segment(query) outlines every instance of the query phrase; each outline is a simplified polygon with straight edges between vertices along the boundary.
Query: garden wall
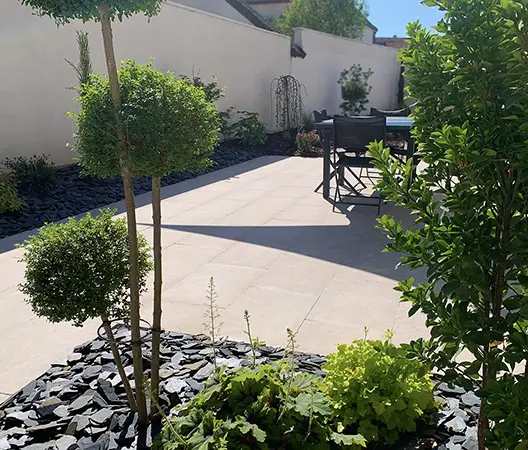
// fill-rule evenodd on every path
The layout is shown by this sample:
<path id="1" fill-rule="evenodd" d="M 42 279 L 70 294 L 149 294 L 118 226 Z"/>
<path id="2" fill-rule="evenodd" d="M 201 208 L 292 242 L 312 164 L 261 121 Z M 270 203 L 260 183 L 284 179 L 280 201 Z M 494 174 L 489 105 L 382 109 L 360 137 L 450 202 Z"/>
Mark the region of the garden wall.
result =
<path id="1" fill-rule="evenodd" d="M 373 69 L 371 104 L 379 108 L 391 108 L 396 106 L 399 67 L 395 50 L 306 30 L 297 30 L 296 41 L 307 53 L 306 59 L 290 58 L 290 41 L 287 37 L 232 20 L 170 2 L 163 6 L 161 14 L 148 21 L 144 16 L 135 16 L 115 25 L 114 35 L 117 59 L 133 58 L 142 64 L 152 57 L 156 68 L 192 76 L 193 71 L 207 81 L 215 74 L 221 86 L 226 88 L 226 97 L 219 102 L 221 110 L 233 105 L 236 109 L 256 112 L 271 131 L 276 128 L 270 93 L 270 85 L 274 77 L 291 73 L 306 86 L 307 94 L 304 99 L 307 110 L 326 108 L 331 112 L 338 112 L 341 100 L 337 80 L 342 69 L 356 62 Z M 7 156 L 29 156 L 43 153 L 50 154 L 57 165 L 72 163 L 75 156 L 66 144 L 73 141 L 74 125 L 65 113 L 76 108 L 75 92 L 66 88 L 77 84 L 76 76 L 64 59 L 75 61 L 79 57 L 74 33 L 78 29 L 89 30 L 94 72 L 106 73 L 99 25 L 94 23 L 83 24 L 78 22 L 58 28 L 52 19 L 33 16 L 30 8 L 21 6 L 18 0 L 1 0 L 0 5 L 0 149 L 0 161 Z"/>
<path id="2" fill-rule="evenodd" d="M 66 117 L 66 112 L 75 108 L 75 92 L 66 88 L 78 84 L 75 75 L 63 58 L 76 62 L 78 55 L 75 38 L 75 30 L 81 28 L 89 31 L 95 72 L 106 73 L 99 25 L 94 23 L 75 23 L 58 28 L 52 20 L 33 16 L 30 7 L 21 7 L 18 0 L 1 0 L 0 5 L 0 141 L 0 161 L 6 156 L 29 156 L 42 153 L 50 153 L 57 164 L 72 163 L 72 152 L 65 145 L 72 140 L 74 129 L 71 119 Z M 221 86 L 225 86 L 227 97 L 221 101 L 221 108 L 233 105 L 238 109 L 257 112 L 269 128 L 273 127 L 269 93 L 271 80 L 277 76 L 290 73 L 290 41 L 287 37 L 170 2 L 164 5 L 161 14 L 149 22 L 144 16 L 136 16 L 115 25 L 114 32 L 117 59 L 133 58 L 142 63 L 153 57 L 155 68 L 190 75 L 199 71 L 202 78 L 208 81 L 215 73 Z"/>
<path id="3" fill-rule="evenodd" d="M 354 40 L 305 29 L 296 29 L 295 34 L 295 41 L 307 54 L 305 59 L 292 58 L 292 73 L 306 88 L 307 93 L 304 97 L 305 110 L 309 111 L 326 108 L 329 113 L 339 113 L 341 100 L 340 87 L 337 83 L 342 70 L 354 64 L 360 64 L 364 70 L 370 69 L 374 72 L 369 81 L 372 88 L 366 112 L 371 106 L 380 109 L 388 110 L 398 108 L 398 86 L 400 74 L 400 64 L 397 58 L 397 49 L 372 44 L 368 44 Z"/>

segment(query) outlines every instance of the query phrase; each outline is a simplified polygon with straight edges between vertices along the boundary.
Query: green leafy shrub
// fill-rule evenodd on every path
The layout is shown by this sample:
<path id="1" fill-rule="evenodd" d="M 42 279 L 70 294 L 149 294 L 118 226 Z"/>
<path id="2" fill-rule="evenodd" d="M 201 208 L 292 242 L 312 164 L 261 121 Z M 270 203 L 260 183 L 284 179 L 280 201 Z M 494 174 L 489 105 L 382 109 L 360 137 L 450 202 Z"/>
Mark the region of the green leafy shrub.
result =
<path id="1" fill-rule="evenodd" d="M 423 269 L 428 278 L 420 283 L 411 278 L 400 282 L 401 299 L 410 305 L 409 314 L 424 313 L 431 339 L 410 342 L 409 351 L 442 374 L 444 380 L 483 388 L 478 430 L 479 449 L 486 448 L 485 437 L 493 432 L 494 424 L 487 414 L 485 390 L 505 374 L 524 371 L 528 360 L 528 228 L 525 221 L 528 216 L 528 160 L 527 155 L 528 129 L 528 73 L 526 69 L 528 46 L 528 4 L 513 0 L 426 0 L 425 4 L 439 8 L 444 14 L 433 32 L 416 22 L 408 25 L 409 46 L 400 53 L 408 83 L 408 95 L 415 100 L 413 132 L 422 163 L 419 170 L 411 160 L 405 167 L 393 162 L 389 150 L 373 144 L 370 151 L 382 176 L 378 188 L 386 199 L 408 209 L 414 220 L 410 224 L 385 215 L 379 222 L 391 241 L 387 249 L 402 254 L 401 263 L 413 269 Z M 471 353 L 469 358 L 458 359 L 461 352 Z M 501 419 L 494 415 L 495 425 Z"/>
<path id="2" fill-rule="evenodd" d="M 55 181 L 55 170 L 53 162 L 50 161 L 50 155 L 35 155 L 30 158 L 23 157 L 5 158 L 3 164 L 9 171 L 15 180 L 18 186 L 40 191 L 45 190 L 52 186 Z"/>
<path id="3" fill-rule="evenodd" d="M 244 144 L 253 147 L 265 144 L 268 138 L 266 126 L 261 122 L 257 113 L 245 111 L 236 111 L 240 118 L 231 124 L 228 131 L 229 135 L 234 139 L 239 140 Z"/>
<path id="4" fill-rule="evenodd" d="M 216 106 L 207 101 L 203 90 L 195 87 L 185 80 L 175 80 L 172 73 L 164 73 L 154 70 L 150 64 L 138 65 L 132 59 L 123 63 L 118 73 L 122 99 L 120 115 L 127 138 L 127 165 L 134 176 L 165 176 L 173 171 L 200 170 L 210 163 L 209 158 L 217 141 L 218 122 Z M 76 146 L 81 158 L 81 165 L 88 174 L 103 177 L 118 176 L 120 164 L 115 122 L 108 78 L 101 75 L 91 75 L 89 84 L 83 87 L 78 98 L 81 108 L 78 114 L 70 114 L 76 119 L 78 141 Z"/>
<path id="5" fill-rule="evenodd" d="M 314 117 L 312 113 L 303 113 L 302 118 L 302 127 L 303 131 L 310 131 L 315 130 L 315 122 Z"/>
<path id="6" fill-rule="evenodd" d="M 487 447 L 491 450 L 523 450 L 528 448 L 528 378 L 525 376 L 513 376 L 506 373 L 500 380 L 493 383 L 486 390 L 480 393 L 487 399 L 485 410 L 490 420 L 495 423 L 486 441 Z"/>
<path id="7" fill-rule="evenodd" d="M 366 444 L 362 436 L 341 434 L 332 431 L 327 422 L 332 415 L 329 400 L 318 388 L 319 377 L 309 374 L 297 374 L 292 377 L 286 377 L 276 368 L 270 365 L 264 365 L 254 369 L 242 368 L 229 375 L 220 372 L 218 381 L 205 389 L 187 404 L 176 410 L 176 416 L 166 422 L 156 445 L 157 450 L 196 450 L 200 449 L 219 450 L 240 450 L 247 449 L 274 450 L 358 448 Z"/>
<path id="8" fill-rule="evenodd" d="M 22 199 L 18 195 L 17 189 L 10 176 L 7 174 L 0 173 L 0 214 L 3 213 L 13 212 L 18 210 L 22 207 L 23 203 Z"/>
<path id="9" fill-rule="evenodd" d="M 340 106 L 344 114 L 349 115 L 358 115 L 365 110 L 365 104 L 368 103 L 368 96 L 370 93 L 372 88 L 368 83 L 370 77 L 373 73 L 370 69 L 367 71 L 363 71 L 362 66 L 354 64 L 348 69 L 342 70 L 338 83 L 341 87 L 341 94 L 343 101 Z"/>
<path id="10" fill-rule="evenodd" d="M 127 242 L 127 227 L 125 219 L 112 219 L 115 210 L 102 210 L 96 218 L 88 214 L 78 221 L 71 218 L 64 224 L 49 224 L 40 229 L 38 235 L 29 237 L 22 246 L 24 250 L 23 262 L 26 262 L 25 280 L 20 286 L 34 312 L 54 323 L 68 321 L 79 327 L 88 319 L 102 316 L 125 317 L 128 311 L 129 267 L 129 254 Z M 151 267 L 146 239 L 139 234 L 138 239 L 140 284 L 144 289 L 146 276 Z"/>
<path id="11" fill-rule="evenodd" d="M 321 147 L 321 143 L 320 138 L 316 131 L 313 130 L 308 132 L 301 132 L 297 133 L 296 139 L 297 149 L 297 154 L 301 156 L 322 156 Z"/>
<path id="12" fill-rule="evenodd" d="M 402 433 L 414 431 L 418 420 L 424 417 L 425 410 L 434 409 L 433 384 L 425 368 L 420 362 L 406 359 L 406 353 L 402 348 L 394 346 L 390 341 L 379 341 L 361 340 L 349 345 L 339 345 L 337 352 L 327 356 L 327 364 L 322 368 L 328 372 L 324 381 L 325 391 L 330 398 L 336 419 L 339 423 L 339 430 L 361 434 L 369 442 L 378 442 L 384 444 L 393 444 Z"/>

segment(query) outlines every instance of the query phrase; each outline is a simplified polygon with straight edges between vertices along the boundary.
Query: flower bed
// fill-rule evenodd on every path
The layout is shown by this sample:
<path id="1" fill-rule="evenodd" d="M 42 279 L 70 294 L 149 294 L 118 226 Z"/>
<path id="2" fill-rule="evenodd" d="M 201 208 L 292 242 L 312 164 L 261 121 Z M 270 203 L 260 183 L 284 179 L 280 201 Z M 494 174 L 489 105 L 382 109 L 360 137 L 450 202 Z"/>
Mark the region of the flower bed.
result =
<path id="1" fill-rule="evenodd" d="M 99 338 L 76 347 L 71 355 L 60 361 L 56 361 L 46 373 L 28 385 L 1 406 L 0 411 L 0 450 L 24 448 L 28 450 L 123 449 L 150 447 L 159 430 L 151 427 L 138 435 L 137 414 L 129 411 L 126 402 L 126 397 L 107 343 Z M 201 390 L 214 371 L 211 354 L 204 337 L 166 331 L 163 335 L 160 404 L 165 407 L 172 407 L 190 400 Z M 441 450 L 476 450 L 476 422 L 478 415 L 478 398 L 470 392 L 440 384 L 436 394 L 443 407 L 433 426 L 422 426 L 416 434 L 410 435 L 391 448 L 403 450 L 437 448 Z M 217 363 L 231 369 L 251 365 L 251 347 L 247 343 L 226 341 L 217 346 Z M 298 370 L 323 375 L 321 368 L 325 361 L 322 356 L 300 352 L 296 357 Z M 284 357 L 284 349 L 260 345 L 257 354 L 257 363 L 280 362 Z M 131 353 L 124 351 L 124 361 L 127 374 L 132 378 Z M 118 340 L 125 341 L 129 338 L 127 328 L 122 328 L 116 334 Z M 146 358 L 145 365 L 147 371 L 150 363 Z M 148 348 L 143 357 L 148 358 Z"/>

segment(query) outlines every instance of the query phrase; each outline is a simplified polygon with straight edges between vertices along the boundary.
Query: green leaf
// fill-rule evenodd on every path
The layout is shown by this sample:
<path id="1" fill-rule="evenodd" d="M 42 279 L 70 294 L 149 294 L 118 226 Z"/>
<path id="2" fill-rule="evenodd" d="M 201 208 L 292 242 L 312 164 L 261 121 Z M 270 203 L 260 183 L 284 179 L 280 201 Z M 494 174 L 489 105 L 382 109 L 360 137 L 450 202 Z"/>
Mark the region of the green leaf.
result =
<path id="1" fill-rule="evenodd" d="M 367 443 L 366 439 L 362 436 L 358 434 L 356 435 L 349 435 L 340 433 L 332 432 L 330 436 L 332 441 L 339 445 L 346 446 L 355 446 L 366 447 Z"/>

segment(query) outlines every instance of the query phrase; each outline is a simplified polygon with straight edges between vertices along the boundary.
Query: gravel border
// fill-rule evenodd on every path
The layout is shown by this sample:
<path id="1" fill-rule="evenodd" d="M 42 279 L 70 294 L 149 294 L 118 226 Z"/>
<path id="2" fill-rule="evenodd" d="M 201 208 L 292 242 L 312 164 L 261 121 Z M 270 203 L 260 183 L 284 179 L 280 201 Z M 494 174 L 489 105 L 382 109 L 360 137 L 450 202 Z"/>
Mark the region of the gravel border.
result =
<path id="1" fill-rule="evenodd" d="M 75 347 L 71 354 L 62 360 L 54 362 L 45 374 L 31 382 L 0 406 L 0 450 L 22 449 L 31 450 L 104 450 L 149 448 L 159 429 L 149 427 L 142 436 L 137 436 L 137 413 L 130 412 L 126 404 L 126 396 L 107 343 L 98 338 Z M 161 406 L 172 407 L 186 402 L 201 390 L 214 369 L 211 357 L 212 352 L 205 337 L 165 331 L 162 336 L 160 402 Z M 391 448 L 399 450 L 473 450 L 477 449 L 476 432 L 479 398 L 459 387 L 451 388 L 441 382 L 435 393 L 443 408 L 437 415 L 436 424 L 428 427 L 422 426 L 419 431 Z M 217 363 L 231 369 L 250 365 L 250 345 L 244 342 L 224 341 L 217 346 Z M 324 375 L 321 367 L 325 361 L 320 355 L 300 352 L 296 357 L 299 370 Z M 116 337 L 121 343 L 125 369 L 133 385 L 132 354 L 128 349 L 129 330 L 123 326 L 116 331 Z M 284 349 L 277 347 L 260 346 L 257 355 L 259 364 L 280 361 L 284 356 Z M 148 341 L 144 353 L 144 364 L 147 375 L 150 367 Z"/>

